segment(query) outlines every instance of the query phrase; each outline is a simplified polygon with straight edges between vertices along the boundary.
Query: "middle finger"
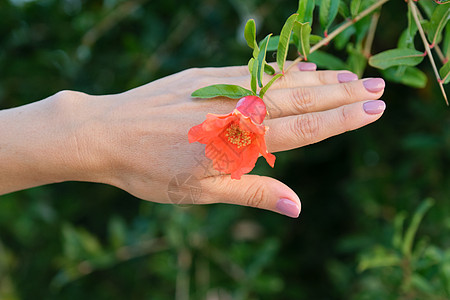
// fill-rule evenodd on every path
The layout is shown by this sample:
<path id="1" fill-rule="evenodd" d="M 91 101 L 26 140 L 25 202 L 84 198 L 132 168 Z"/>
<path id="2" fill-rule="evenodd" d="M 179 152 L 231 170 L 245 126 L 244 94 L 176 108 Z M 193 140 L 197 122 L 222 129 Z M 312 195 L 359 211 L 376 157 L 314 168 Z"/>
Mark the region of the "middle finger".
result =
<path id="1" fill-rule="evenodd" d="M 269 90 L 264 98 L 270 118 L 274 118 L 326 110 L 363 100 L 374 100 L 379 99 L 382 95 L 384 90 L 385 84 L 384 80 L 380 78 L 367 78 L 367 79 L 343 83 L 315 86 L 301 87 L 282 89 Z"/>

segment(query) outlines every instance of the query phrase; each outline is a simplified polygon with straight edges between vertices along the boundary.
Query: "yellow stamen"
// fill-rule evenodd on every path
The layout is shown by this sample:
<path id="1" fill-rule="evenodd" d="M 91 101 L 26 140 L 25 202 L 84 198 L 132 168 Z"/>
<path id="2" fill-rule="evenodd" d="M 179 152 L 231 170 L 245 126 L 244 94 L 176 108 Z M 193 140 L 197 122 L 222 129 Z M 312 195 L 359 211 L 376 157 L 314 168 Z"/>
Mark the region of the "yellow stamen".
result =
<path id="1" fill-rule="evenodd" d="M 236 124 L 232 124 L 231 126 L 226 129 L 226 131 L 225 135 L 228 139 L 229 142 L 235 145 L 239 148 L 247 146 L 251 144 L 251 132 L 242 129 Z"/>

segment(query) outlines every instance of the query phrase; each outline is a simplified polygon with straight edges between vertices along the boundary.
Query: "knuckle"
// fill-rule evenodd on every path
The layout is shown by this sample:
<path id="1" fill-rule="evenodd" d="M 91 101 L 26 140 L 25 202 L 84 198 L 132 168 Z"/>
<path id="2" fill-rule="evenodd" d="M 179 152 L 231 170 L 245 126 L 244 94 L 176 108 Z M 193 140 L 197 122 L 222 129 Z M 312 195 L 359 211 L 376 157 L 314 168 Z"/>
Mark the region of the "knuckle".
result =
<path id="1" fill-rule="evenodd" d="M 328 71 L 320 71 L 315 73 L 318 75 L 318 79 L 320 84 L 325 85 L 330 83 L 328 79 L 329 77 L 330 72 Z"/>
<path id="2" fill-rule="evenodd" d="M 74 91 L 67 90 L 63 90 L 58 92 L 51 98 L 51 100 L 53 104 L 53 108 L 57 110 L 59 114 L 72 114 L 73 108 L 73 106 L 77 105 L 89 96 L 85 93 Z"/>
<path id="3" fill-rule="evenodd" d="M 349 131 L 351 128 L 351 123 L 354 118 L 353 118 L 350 107 L 348 106 L 343 106 L 339 111 L 338 117 L 339 119 L 338 121 L 340 125 L 344 128 L 345 131 Z"/>
<path id="4" fill-rule="evenodd" d="M 291 82 L 292 82 L 291 75 L 289 74 L 284 74 L 284 75 L 277 79 L 275 83 L 277 87 L 284 88 L 289 87 Z"/>
<path id="5" fill-rule="evenodd" d="M 62 101 L 66 100 L 73 99 L 78 96 L 84 93 L 73 91 L 67 90 L 63 90 L 58 92 L 55 95 L 55 99 Z"/>
<path id="6" fill-rule="evenodd" d="M 267 110 L 267 114 L 266 119 L 271 119 L 279 117 L 282 115 L 282 110 L 270 93 L 267 93 L 265 96 L 264 101 L 266 105 Z"/>
<path id="7" fill-rule="evenodd" d="M 352 99 L 356 97 L 357 93 L 357 88 L 356 90 L 355 85 L 350 82 L 348 83 L 344 83 L 340 85 L 342 90 L 343 97 Z"/>
<path id="8" fill-rule="evenodd" d="M 191 78 L 195 76 L 196 76 L 198 68 L 191 68 L 183 70 L 173 76 L 178 76 L 180 78 Z"/>
<path id="9" fill-rule="evenodd" d="M 300 140 L 305 140 L 311 143 L 317 139 L 319 135 L 320 129 L 320 124 L 321 124 L 319 115 L 315 114 L 306 114 L 308 115 L 303 115 L 297 118 L 294 124 L 293 132 L 298 136 Z"/>
<path id="10" fill-rule="evenodd" d="M 203 73 L 205 73 L 203 68 L 199 68 L 195 67 L 193 68 L 191 68 L 184 71 L 187 75 L 196 76 L 200 76 L 205 74 Z"/>
<path id="11" fill-rule="evenodd" d="M 181 72 L 187 78 L 200 79 L 209 77 L 211 74 L 209 70 L 209 68 L 200 68 L 194 67 Z"/>
<path id="12" fill-rule="evenodd" d="M 295 108 L 295 112 L 298 113 L 303 113 L 307 112 L 311 110 L 314 104 L 316 99 L 316 95 L 312 88 L 303 88 L 302 87 L 298 88 L 292 89 L 291 96 Z"/>
<path id="13" fill-rule="evenodd" d="M 194 90 L 202 88 L 212 84 L 212 79 L 206 76 L 201 75 L 199 76 L 194 76 L 195 79 L 193 84 L 191 85 L 194 89 Z"/>
<path id="14" fill-rule="evenodd" d="M 263 185 L 259 184 L 255 184 L 251 186 L 250 186 L 247 191 L 247 197 L 246 204 L 247 206 L 259 208 L 264 201 L 267 193 L 266 191 L 266 187 Z"/>

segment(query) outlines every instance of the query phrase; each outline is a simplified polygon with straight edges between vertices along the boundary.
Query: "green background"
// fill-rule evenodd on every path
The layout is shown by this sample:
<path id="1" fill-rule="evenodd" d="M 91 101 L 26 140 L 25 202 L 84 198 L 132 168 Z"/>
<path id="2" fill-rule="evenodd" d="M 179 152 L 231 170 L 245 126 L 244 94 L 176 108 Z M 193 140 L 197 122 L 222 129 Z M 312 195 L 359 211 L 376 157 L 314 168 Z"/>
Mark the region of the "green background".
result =
<path id="1" fill-rule="evenodd" d="M 450 115 L 434 80 L 428 63 L 425 59 L 420 66 L 430 78 L 425 89 L 418 90 L 388 82 L 383 98 L 388 107 L 381 120 L 371 125 L 307 147 L 277 154 L 276 168 L 270 169 L 260 162 L 254 172 L 275 177 L 292 187 L 302 199 L 302 212 L 298 220 L 257 209 L 220 204 L 197 207 L 183 207 L 150 203 L 139 200 L 118 189 L 104 185 L 72 182 L 46 186 L 0 196 L 0 299 L 336 299 L 450 299 L 450 195 Z M 255 17 L 260 39 L 270 32 L 279 33 L 286 18 L 297 10 L 297 1 L 289 0 L 228 0 L 80 1 L 74 0 L 10 1 L 0 0 L 0 108 L 13 107 L 45 98 L 63 89 L 76 90 L 92 94 L 118 93 L 190 67 L 244 65 L 252 54 L 242 37 L 243 26 L 248 18 Z M 373 54 L 393 47 L 407 22 L 405 2 L 392 1 L 384 6 L 375 38 Z M 404 216 L 407 229 L 415 211 L 428 196 L 434 198 L 434 204 L 426 214 L 414 240 L 413 255 L 404 251 L 400 223 Z M 368 68 L 364 77 L 379 76 L 376 70 Z"/>

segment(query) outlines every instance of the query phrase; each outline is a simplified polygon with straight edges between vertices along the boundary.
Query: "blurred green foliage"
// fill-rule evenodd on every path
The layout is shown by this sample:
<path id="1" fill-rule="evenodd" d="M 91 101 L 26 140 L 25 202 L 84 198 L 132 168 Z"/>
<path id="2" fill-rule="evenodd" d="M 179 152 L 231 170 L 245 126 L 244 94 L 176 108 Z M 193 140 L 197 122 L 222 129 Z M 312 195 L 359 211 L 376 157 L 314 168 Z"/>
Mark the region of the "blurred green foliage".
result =
<path id="1" fill-rule="evenodd" d="M 96 184 L 70 182 L 21 191 L 0 197 L 0 299 L 351 299 L 450 299 L 450 288 L 450 115 L 435 84 L 430 80 L 424 89 L 416 90 L 389 82 L 383 98 L 389 107 L 382 119 L 373 125 L 297 150 L 277 154 L 277 166 L 272 170 L 261 164 L 255 172 L 280 179 L 292 187 L 302 198 L 303 210 L 299 220 L 294 220 L 266 211 L 220 204 L 197 207 L 183 207 L 150 203 L 139 200 L 113 187 Z M 121 1 L 117 0 L 91 1 L 70 0 L 0 1 L 0 108 L 12 107 L 44 98 L 65 88 L 96 94 L 120 92 L 190 67 L 240 65 L 246 64 L 251 54 L 241 34 L 247 18 L 256 18 L 259 38 L 271 32 L 279 32 L 285 19 L 297 9 L 297 1 L 287 0 L 268 1 L 258 0 Z M 391 1 L 384 6 L 374 41 L 374 54 L 395 47 L 408 18 L 397 12 L 406 10 L 404 1 Z M 376 70 L 367 68 L 365 76 L 379 76 Z M 432 71 L 424 62 L 422 68 L 431 79 Z"/>

